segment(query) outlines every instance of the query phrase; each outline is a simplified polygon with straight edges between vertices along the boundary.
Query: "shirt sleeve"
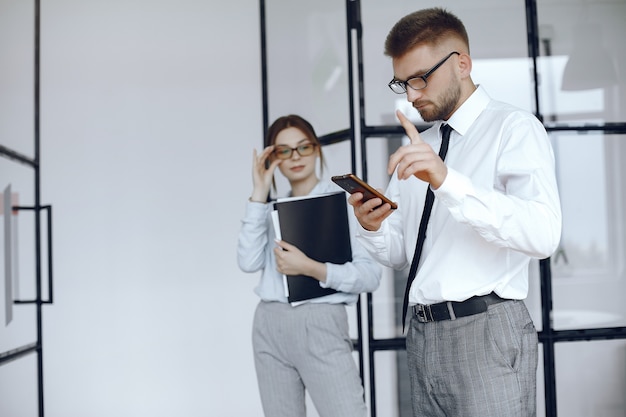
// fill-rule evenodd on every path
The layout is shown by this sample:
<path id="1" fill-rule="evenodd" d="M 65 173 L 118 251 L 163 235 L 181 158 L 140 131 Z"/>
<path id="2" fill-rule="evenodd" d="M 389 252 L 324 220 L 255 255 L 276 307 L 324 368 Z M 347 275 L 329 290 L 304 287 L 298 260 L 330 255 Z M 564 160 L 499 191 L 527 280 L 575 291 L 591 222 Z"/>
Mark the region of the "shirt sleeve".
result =
<path id="1" fill-rule="evenodd" d="M 443 184 L 433 193 L 447 207 L 455 220 L 468 225 L 488 242 L 518 251 L 536 258 L 544 258 L 550 256 L 558 246 L 561 230 L 561 210 L 556 181 L 554 157 L 547 134 L 539 122 L 528 118 L 522 118 L 508 125 L 503 131 L 497 158 L 494 182 L 491 188 L 477 186 L 470 178 L 450 168 Z"/>
<path id="2" fill-rule="evenodd" d="M 326 282 L 320 282 L 320 285 L 325 288 L 331 288 L 343 292 L 356 294 L 366 292 L 371 292 L 377 289 L 380 283 L 382 272 L 381 266 L 374 260 L 369 255 L 365 249 L 355 238 L 357 223 L 356 219 L 351 211 L 351 205 L 348 208 L 348 216 L 350 224 L 352 257 L 352 261 L 340 265 L 338 264 L 326 263 L 327 271 Z"/>
<path id="3" fill-rule="evenodd" d="M 407 207 L 406 200 L 401 199 L 400 185 L 395 172 L 394 172 L 385 193 L 392 201 L 402 201 L 390 216 L 382 222 L 381 227 L 376 231 L 371 231 L 364 229 L 357 221 L 357 238 L 359 242 L 376 261 L 385 266 L 400 270 L 408 267 L 411 260 L 407 258 L 405 247 L 406 229 L 413 227 L 417 230 L 417 226 L 410 223 L 405 225 L 403 220 Z M 416 243 L 413 239 L 413 245 Z"/>
<path id="4" fill-rule="evenodd" d="M 269 204 L 248 201 L 246 207 L 246 211 L 241 223 L 241 228 L 238 238 L 237 253 L 237 257 L 239 268 L 245 272 L 255 272 L 264 268 L 266 261 L 265 251 L 268 244 L 269 235 L 268 230 L 270 226 L 268 218 L 271 208 Z"/>

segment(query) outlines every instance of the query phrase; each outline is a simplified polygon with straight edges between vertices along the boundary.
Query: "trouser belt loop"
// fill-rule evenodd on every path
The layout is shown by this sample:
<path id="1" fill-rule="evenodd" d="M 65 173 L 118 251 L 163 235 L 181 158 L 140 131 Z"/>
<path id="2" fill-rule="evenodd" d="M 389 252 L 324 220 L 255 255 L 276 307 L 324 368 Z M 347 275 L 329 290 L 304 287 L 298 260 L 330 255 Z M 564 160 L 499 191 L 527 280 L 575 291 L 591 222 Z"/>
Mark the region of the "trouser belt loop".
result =
<path id="1" fill-rule="evenodd" d="M 451 302 L 450 301 L 446 302 L 446 303 L 450 317 L 450 320 L 456 320 L 456 316 Z"/>

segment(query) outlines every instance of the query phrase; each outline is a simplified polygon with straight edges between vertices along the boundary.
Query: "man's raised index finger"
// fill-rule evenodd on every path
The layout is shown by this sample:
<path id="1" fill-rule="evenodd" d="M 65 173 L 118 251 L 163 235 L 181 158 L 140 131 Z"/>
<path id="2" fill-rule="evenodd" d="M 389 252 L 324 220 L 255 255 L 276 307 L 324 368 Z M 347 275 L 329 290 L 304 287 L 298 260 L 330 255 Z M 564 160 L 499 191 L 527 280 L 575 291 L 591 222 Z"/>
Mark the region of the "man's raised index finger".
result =
<path id="1" fill-rule="evenodd" d="M 420 137 L 417 129 L 413 123 L 399 110 L 396 110 L 396 115 L 398 118 L 407 135 L 410 139 L 412 144 L 424 143 L 423 142 Z"/>

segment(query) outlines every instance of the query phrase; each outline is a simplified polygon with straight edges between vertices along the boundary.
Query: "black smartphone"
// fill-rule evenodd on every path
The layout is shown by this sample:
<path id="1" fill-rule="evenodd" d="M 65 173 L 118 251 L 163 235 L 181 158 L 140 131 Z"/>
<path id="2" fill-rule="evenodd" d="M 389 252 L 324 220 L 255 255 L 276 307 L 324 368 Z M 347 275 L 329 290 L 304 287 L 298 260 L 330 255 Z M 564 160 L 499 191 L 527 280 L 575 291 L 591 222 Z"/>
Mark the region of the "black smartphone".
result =
<path id="1" fill-rule="evenodd" d="M 388 198 L 373 187 L 368 184 L 364 181 L 353 174 L 345 174 L 331 177 L 331 180 L 349 193 L 352 194 L 356 192 L 361 192 L 363 195 L 363 201 L 366 201 L 372 198 L 379 198 L 385 203 L 389 203 L 392 209 L 397 209 L 397 204 Z"/>

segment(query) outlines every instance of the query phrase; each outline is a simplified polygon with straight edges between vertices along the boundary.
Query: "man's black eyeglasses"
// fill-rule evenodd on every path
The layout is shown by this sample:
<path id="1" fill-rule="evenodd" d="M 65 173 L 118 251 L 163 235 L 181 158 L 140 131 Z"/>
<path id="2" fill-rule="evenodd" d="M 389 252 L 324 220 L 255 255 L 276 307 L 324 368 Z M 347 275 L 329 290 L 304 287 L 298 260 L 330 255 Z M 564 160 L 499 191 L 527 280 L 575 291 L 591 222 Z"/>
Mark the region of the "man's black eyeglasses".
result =
<path id="1" fill-rule="evenodd" d="M 424 89 L 427 85 L 427 78 L 431 75 L 453 55 L 455 54 L 459 55 L 461 54 L 455 51 L 449 54 L 440 61 L 424 74 L 419 76 L 411 77 L 405 81 L 394 79 L 389 82 L 388 86 L 394 93 L 399 94 L 403 94 L 407 92 L 407 86 L 415 90 L 419 90 Z"/>
<path id="2" fill-rule="evenodd" d="M 272 153 L 279 159 L 285 160 L 291 158 L 294 150 L 302 157 L 312 155 L 318 145 L 314 143 L 305 143 L 291 149 L 288 145 L 276 145 Z"/>

